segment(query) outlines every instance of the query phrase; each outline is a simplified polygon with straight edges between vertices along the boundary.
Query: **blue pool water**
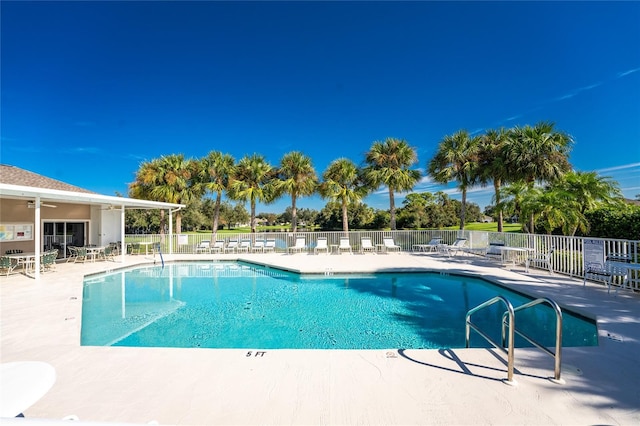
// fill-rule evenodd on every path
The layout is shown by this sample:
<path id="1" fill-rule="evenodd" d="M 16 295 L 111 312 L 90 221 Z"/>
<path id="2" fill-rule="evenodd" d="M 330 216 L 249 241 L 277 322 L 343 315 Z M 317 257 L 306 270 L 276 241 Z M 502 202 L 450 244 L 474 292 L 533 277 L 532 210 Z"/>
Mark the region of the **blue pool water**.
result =
<path id="1" fill-rule="evenodd" d="M 81 345 L 110 346 L 209 348 L 377 349 L 464 348 L 465 313 L 471 308 L 497 295 L 504 295 L 515 307 L 530 300 L 523 296 L 478 278 L 430 273 L 411 273 L 331 276 L 301 275 L 244 263 L 228 262 L 192 262 L 137 268 L 87 278 L 84 284 Z M 549 346 L 553 346 L 555 337 L 555 314 L 547 305 L 540 305 L 517 314 L 517 326 Z M 563 311 L 563 346 L 587 346 L 598 345 L 595 323 Z M 505 308 L 497 304 L 474 315 L 472 319 L 499 341 L 500 320 Z M 472 331 L 472 347 L 489 347 L 488 343 Z M 523 340 L 517 346 L 526 346 Z"/>

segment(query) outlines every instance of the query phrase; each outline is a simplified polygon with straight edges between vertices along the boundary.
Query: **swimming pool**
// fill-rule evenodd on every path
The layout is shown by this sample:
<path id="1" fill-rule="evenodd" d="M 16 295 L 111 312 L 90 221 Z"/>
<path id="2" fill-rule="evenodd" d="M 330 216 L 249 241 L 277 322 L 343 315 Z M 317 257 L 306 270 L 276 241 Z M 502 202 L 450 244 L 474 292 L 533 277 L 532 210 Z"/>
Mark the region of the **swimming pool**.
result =
<path id="1" fill-rule="evenodd" d="M 302 275 L 241 262 L 178 262 L 160 266 L 141 267 L 89 277 L 84 281 L 81 344 L 91 346 L 278 349 L 381 349 L 464 348 L 465 313 L 471 308 L 497 295 L 504 295 L 516 306 L 529 301 L 527 297 L 475 277 L 427 273 L 400 273 L 332 275 Z M 554 346 L 555 314 L 545 304 L 517 314 L 517 326 L 548 346 Z M 563 311 L 563 346 L 597 346 L 597 331 L 594 321 Z M 503 307 L 495 305 L 474 315 L 474 321 L 498 340 Z M 489 347 L 477 334 L 470 339 L 473 347 Z M 516 341 L 517 346 L 527 346 L 524 341 Z"/>

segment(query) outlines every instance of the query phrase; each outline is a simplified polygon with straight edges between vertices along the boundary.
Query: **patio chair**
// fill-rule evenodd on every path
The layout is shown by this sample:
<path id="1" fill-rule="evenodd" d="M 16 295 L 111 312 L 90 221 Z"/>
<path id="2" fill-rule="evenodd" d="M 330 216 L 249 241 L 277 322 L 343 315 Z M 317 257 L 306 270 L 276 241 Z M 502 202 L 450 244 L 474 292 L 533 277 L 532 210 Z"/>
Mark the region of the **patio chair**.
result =
<path id="1" fill-rule="evenodd" d="M 485 253 L 485 257 L 491 260 L 502 262 L 503 257 L 502 250 L 499 248 L 505 245 L 504 242 L 491 242 Z"/>
<path id="2" fill-rule="evenodd" d="M 296 237 L 296 242 L 294 246 L 292 246 L 288 247 L 288 251 L 292 253 L 306 251 L 306 244 L 305 237 Z"/>
<path id="3" fill-rule="evenodd" d="M 106 262 L 106 260 L 110 260 L 115 261 L 116 253 L 117 255 L 117 249 L 113 247 L 115 246 L 110 245 L 105 247 L 104 251 L 101 252 L 101 256 Z"/>
<path id="4" fill-rule="evenodd" d="M 210 240 L 202 240 L 195 248 L 195 253 L 210 253 L 211 251 Z"/>
<path id="5" fill-rule="evenodd" d="M 452 245 L 443 244 L 439 244 L 438 248 L 441 253 L 445 254 L 450 257 L 460 252 L 464 252 L 464 248 L 466 247 L 467 242 L 467 238 L 457 238 Z"/>
<path id="6" fill-rule="evenodd" d="M 238 240 L 237 240 L 233 239 L 235 240 L 230 240 L 227 245 L 224 249 L 224 252 L 236 252 L 238 248 L 239 244 Z"/>
<path id="7" fill-rule="evenodd" d="M 74 261 L 74 263 L 77 256 L 77 247 L 73 246 L 67 246 L 68 256 L 66 262 Z"/>
<path id="8" fill-rule="evenodd" d="M 384 250 L 387 251 L 395 251 L 400 252 L 401 250 L 401 246 L 395 244 L 395 243 L 392 237 L 385 237 L 383 238 Z"/>
<path id="9" fill-rule="evenodd" d="M 276 246 L 276 240 L 274 239 L 267 239 L 264 248 L 264 252 L 275 252 Z"/>
<path id="10" fill-rule="evenodd" d="M 327 238 L 325 237 L 318 237 L 316 246 L 314 248 L 314 254 L 319 254 L 317 253 L 323 251 L 327 254 L 329 254 L 329 248 L 327 242 Z"/>
<path id="11" fill-rule="evenodd" d="M 85 263 L 87 259 L 87 249 L 83 247 L 77 247 L 76 250 L 76 255 L 74 259 L 74 263 L 78 263 L 80 262 Z"/>
<path id="12" fill-rule="evenodd" d="M 8 257 L 4 256 L 0 258 L 0 273 L 4 274 L 7 276 L 14 271 L 14 270 L 17 266 L 17 262 L 15 262 L 13 258 Z"/>
<path id="13" fill-rule="evenodd" d="M 209 250 L 213 253 L 221 253 L 224 251 L 225 245 L 225 244 L 224 240 L 216 240 L 214 244 L 211 246 L 211 250 Z"/>
<path id="14" fill-rule="evenodd" d="M 130 254 L 133 255 L 139 255 L 141 252 L 141 246 L 139 242 L 134 242 L 136 243 L 131 243 L 130 248 Z M 86 249 L 85 251 L 85 257 L 86 255 Z"/>
<path id="15" fill-rule="evenodd" d="M 586 264 L 585 267 L 583 282 L 583 286 L 586 286 L 586 279 L 605 281 L 607 285 L 609 295 L 613 279 L 616 276 L 622 277 L 622 286 L 625 286 L 628 279 L 629 270 L 627 266 L 630 262 L 630 258 L 620 258 L 616 257 L 612 258 L 607 257 L 604 266 L 602 264 L 595 262 Z M 615 293 L 617 294 L 619 287 L 617 287 Z"/>
<path id="16" fill-rule="evenodd" d="M 41 257 L 41 263 L 40 268 L 42 272 L 43 272 L 55 269 L 57 255 L 58 251 L 53 249 L 52 251 L 48 251 L 44 253 Z"/>
<path id="17" fill-rule="evenodd" d="M 340 253 L 347 251 L 348 252 L 352 254 L 352 248 L 350 244 L 349 237 L 340 237 L 340 239 L 338 249 Z"/>
<path id="18" fill-rule="evenodd" d="M 264 252 L 265 244 L 265 242 L 263 241 L 255 241 L 254 245 L 251 247 L 251 251 L 254 252 Z"/>
<path id="19" fill-rule="evenodd" d="M 362 237 L 361 240 L 360 252 L 362 253 L 369 252 L 375 253 L 375 246 L 373 245 L 370 237 Z"/>
<path id="20" fill-rule="evenodd" d="M 418 251 L 430 252 L 437 251 L 439 245 L 442 244 L 442 237 L 434 237 L 426 244 L 414 244 L 412 247 L 413 251 Z"/>
<path id="21" fill-rule="evenodd" d="M 526 272 L 530 271 L 529 270 L 529 266 L 532 265 L 535 267 L 542 269 L 547 269 L 549 272 L 549 274 L 552 274 L 552 267 L 551 260 L 554 250 L 553 246 L 547 252 L 539 253 L 534 253 L 529 256 L 526 261 Z"/>

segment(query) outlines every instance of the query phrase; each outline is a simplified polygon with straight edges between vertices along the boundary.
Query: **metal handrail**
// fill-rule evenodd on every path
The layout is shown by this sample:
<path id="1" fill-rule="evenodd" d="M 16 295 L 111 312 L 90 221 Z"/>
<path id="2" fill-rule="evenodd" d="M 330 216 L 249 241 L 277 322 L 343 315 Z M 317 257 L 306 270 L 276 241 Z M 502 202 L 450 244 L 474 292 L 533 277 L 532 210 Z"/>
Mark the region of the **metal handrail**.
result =
<path id="1" fill-rule="evenodd" d="M 467 312 L 465 320 L 465 347 L 469 349 L 470 335 L 470 329 L 472 328 L 479 334 L 495 347 L 507 353 L 508 359 L 507 383 L 513 383 L 514 361 L 514 346 L 515 318 L 514 309 L 511 303 L 503 296 L 497 296 L 473 308 Z M 486 334 L 476 325 L 471 322 L 471 315 L 476 312 L 482 309 L 499 302 L 504 303 L 507 308 L 506 314 L 509 316 L 509 328 L 508 349 L 504 350 L 504 342 L 505 338 L 504 333 L 504 327 L 502 332 L 503 344 L 501 345 L 497 343 Z"/>
<path id="2" fill-rule="evenodd" d="M 514 331 L 520 336 L 539 349 L 553 357 L 555 362 L 554 369 L 554 381 L 561 383 L 561 367 L 562 345 L 562 311 L 558 304 L 549 298 L 539 298 L 519 306 L 512 311 L 506 311 L 502 317 L 502 343 L 504 346 L 505 340 L 505 327 L 509 327 L 510 331 L 510 339 Z M 510 317 L 517 312 L 535 306 L 542 303 L 546 303 L 552 307 L 556 315 L 556 336 L 555 353 L 550 350 L 529 336 L 516 329 L 513 321 Z M 508 325 L 506 319 L 508 314 L 510 318 Z"/>

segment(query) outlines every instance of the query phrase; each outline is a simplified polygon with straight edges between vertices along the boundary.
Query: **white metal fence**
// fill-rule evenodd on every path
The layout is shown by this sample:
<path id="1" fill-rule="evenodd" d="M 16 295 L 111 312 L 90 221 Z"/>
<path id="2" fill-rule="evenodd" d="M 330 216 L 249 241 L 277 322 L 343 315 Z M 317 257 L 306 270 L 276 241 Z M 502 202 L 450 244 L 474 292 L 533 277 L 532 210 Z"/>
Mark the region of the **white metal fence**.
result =
<path id="1" fill-rule="evenodd" d="M 353 252 L 359 251 L 362 237 L 369 237 L 374 245 L 383 245 L 383 237 L 392 237 L 395 243 L 401 247 L 403 252 L 411 252 L 415 244 L 427 244 L 433 237 L 441 237 L 444 244 L 451 244 L 458 238 L 467 238 L 467 247 L 480 251 L 492 243 L 502 243 L 506 246 L 528 248 L 537 253 L 546 252 L 553 247 L 554 251 L 550 260 L 552 269 L 556 273 L 582 278 L 584 274 L 584 238 L 553 235 L 447 230 L 400 230 L 396 231 L 349 231 L 348 236 Z M 294 246 L 297 237 L 305 237 L 306 246 L 311 252 L 316 245 L 318 237 L 326 237 L 329 246 L 339 244 L 340 237 L 345 237 L 345 233 L 336 231 L 328 232 L 263 232 L 252 234 L 245 233 L 231 234 L 217 234 L 217 240 L 223 240 L 227 243 L 232 240 L 250 240 L 252 247 L 255 241 L 264 241 L 268 239 L 276 239 L 276 252 L 286 252 L 288 247 Z M 169 253 L 169 238 L 171 238 L 171 253 L 186 254 L 196 253 L 196 247 L 204 240 L 212 242 L 212 234 L 189 234 L 166 236 L 155 234 L 136 235 L 126 235 L 126 243 L 143 242 L 160 243 L 160 248 L 164 253 Z M 597 238 L 585 238 L 591 241 L 602 242 L 603 253 L 604 257 L 611 255 L 624 255 L 636 264 L 640 259 L 640 241 Z M 634 290 L 640 290 L 640 275 L 638 270 L 631 270 L 628 283 Z M 620 278 L 616 277 L 615 284 L 620 284 Z"/>

